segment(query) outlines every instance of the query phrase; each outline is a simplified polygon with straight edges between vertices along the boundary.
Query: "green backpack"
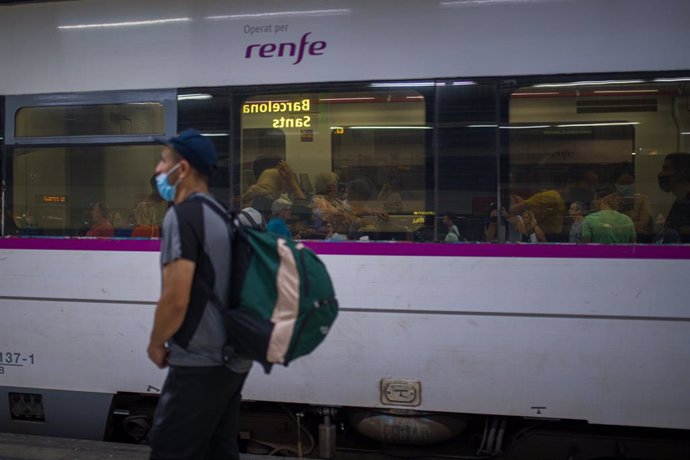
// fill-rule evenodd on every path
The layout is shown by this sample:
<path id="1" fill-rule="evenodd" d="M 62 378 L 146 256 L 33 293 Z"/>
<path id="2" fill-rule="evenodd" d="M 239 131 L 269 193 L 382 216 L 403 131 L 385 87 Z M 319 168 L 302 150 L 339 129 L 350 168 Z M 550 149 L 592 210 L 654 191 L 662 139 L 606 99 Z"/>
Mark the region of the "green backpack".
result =
<path id="1" fill-rule="evenodd" d="M 311 352 L 324 340 L 337 316 L 338 304 L 330 277 L 325 266 L 315 253 L 301 243 L 286 239 L 272 232 L 242 226 L 235 214 L 229 215 L 212 202 L 200 196 L 213 209 L 227 219 L 232 241 L 232 258 L 230 282 L 230 298 L 223 302 L 221 310 L 229 341 L 224 350 L 223 359 L 227 361 L 239 354 L 259 362 L 268 374 L 273 364 L 287 365 L 293 360 Z"/>

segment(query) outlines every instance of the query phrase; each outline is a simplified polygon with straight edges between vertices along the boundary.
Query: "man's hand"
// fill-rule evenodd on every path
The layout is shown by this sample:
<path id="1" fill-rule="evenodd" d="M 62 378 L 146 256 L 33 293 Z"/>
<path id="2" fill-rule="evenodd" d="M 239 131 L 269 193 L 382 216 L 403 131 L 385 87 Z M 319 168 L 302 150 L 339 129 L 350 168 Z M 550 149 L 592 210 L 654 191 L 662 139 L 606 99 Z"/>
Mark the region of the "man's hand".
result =
<path id="1" fill-rule="evenodd" d="M 149 358 L 155 365 L 161 369 L 167 368 L 168 364 L 167 359 L 169 351 L 164 345 L 159 345 L 157 346 L 153 345 L 149 345 L 147 351 Z"/>

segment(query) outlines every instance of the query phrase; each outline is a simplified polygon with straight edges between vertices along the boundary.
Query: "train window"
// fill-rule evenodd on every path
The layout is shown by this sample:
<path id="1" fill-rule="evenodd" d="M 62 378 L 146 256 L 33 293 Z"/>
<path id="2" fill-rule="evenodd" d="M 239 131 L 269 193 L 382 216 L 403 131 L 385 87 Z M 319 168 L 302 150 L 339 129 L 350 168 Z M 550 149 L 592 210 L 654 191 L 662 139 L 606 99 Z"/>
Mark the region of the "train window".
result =
<path id="1" fill-rule="evenodd" d="M 690 128 L 690 110 L 688 106 L 688 79 L 625 79 L 610 79 L 591 81 L 539 82 L 503 88 L 505 107 L 504 122 L 500 127 L 503 150 L 502 164 L 505 173 L 502 179 L 504 205 L 510 236 L 505 236 L 507 241 L 587 242 L 596 243 L 690 243 L 690 155 L 671 153 L 688 150 L 688 132 Z"/>
<path id="2" fill-rule="evenodd" d="M 496 119 L 497 115 L 495 86 L 474 81 L 448 81 L 437 86 L 438 96 L 438 167 L 438 200 L 436 226 L 436 240 L 444 242 L 483 241 L 494 241 L 496 236 L 490 223 L 491 208 L 497 200 L 497 154 Z"/>
<path id="3" fill-rule="evenodd" d="M 38 137 L 75 136 L 119 135 L 131 134 L 142 135 L 162 135 L 165 131 L 163 104 L 155 102 L 139 102 L 135 103 L 52 106 L 42 106 L 22 107 L 15 113 L 15 138 Z"/>
<path id="4" fill-rule="evenodd" d="M 51 236 L 154 237 L 159 235 L 133 233 L 140 226 L 152 227 L 159 225 L 167 206 L 159 197 L 150 180 L 161 151 L 159 145 L 127 145 L 123 146 L 19 147 L 12 149 L 9 156 L 11 187 L 8 191 L 12 205 L 11 228 L 6 225 L 6 234 Z"/>
<path id="5" fill-rule="evenodd" d="M 55 94 L 29 96 L 7 96 L 5 102 L 7 147 L 3 159 L 6 184 L 3 197 L 6 207 L 3 235 L 40 236 L 135 237 L 154 238 L 159 236 L 159 226 L 167 206 L 159 197 L 153 180 L 153 172 L 159 160 L 160 146 L 154 143 L 154 136 L 171 136 L 176 129 L 175 90 L 150 90 L 118 92 Z"/>
<path id="6" fill-rule="evenodd" d="M 214 143 L 218 156 L 218 168 L 211 178 L 209 185 L 211 191 L 217 199 L 227 204 L 231 198 L 230 173 L 230 167 L 229 162 L 231 145 L 230 140 L 230 93 L 228 87 L 214 88 L 201 87 L 179 89 L 177 96 L 177 132 L 181 132 L 186 129 L 193 128 L 199 131 Z"/>
<path id="7" fill-rule="evenodd" d="M 365 90 L 260 94 L 243 97 L 239 104 L 240 119 L 239 192 L 242 201 L 237 205 L 254 207 L 270 218 L 278 215 L 278 209 L 289 204 L 291 229 L 295 237 L 316 239 L 413 240 L 416 231 L 424 225 L 424 215 L 433 203 L 433 190 L 428 183 L 430 164 L 428 150 L 431 128 L 428 122 L 428 96 L 418 89 L 394 87 L 385 89 L 373 85 Z"/>

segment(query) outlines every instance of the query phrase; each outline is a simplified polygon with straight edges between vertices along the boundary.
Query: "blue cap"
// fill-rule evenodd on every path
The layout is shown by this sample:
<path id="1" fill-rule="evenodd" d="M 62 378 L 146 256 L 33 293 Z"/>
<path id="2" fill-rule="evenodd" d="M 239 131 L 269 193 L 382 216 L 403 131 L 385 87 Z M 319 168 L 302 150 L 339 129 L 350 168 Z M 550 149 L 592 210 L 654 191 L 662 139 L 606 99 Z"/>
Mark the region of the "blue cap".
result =
<path id="1" fill-rule="evenodd" d="M 214 145 L 210 140 L 194 129 L 188 129 L 175 136 L 167 139 L 157 139 L 157 141 L 174 149 L 197 170 L 201 173 L 207 176 L 211 175 L 215 169 L 217 160 L 217 154 Z"/>

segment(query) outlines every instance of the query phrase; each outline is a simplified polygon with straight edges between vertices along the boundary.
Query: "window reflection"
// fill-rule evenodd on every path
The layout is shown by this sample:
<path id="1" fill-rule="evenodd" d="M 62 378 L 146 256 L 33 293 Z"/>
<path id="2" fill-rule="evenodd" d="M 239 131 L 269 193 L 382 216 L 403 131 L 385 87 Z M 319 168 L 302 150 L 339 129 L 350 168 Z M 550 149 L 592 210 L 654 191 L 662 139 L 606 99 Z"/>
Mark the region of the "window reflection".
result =
<path id="1" fill-rule="evenodd" d="M 501 222 L 504 232 L 501 241 L 523 241 L 527 240 L 525 211 L 531 212 L 537 225 L 542 229 L 548 242 L 581 242 L 622 244 L 684 241 L 685 225 L 690 238 L 690 206 L 686 206 L 690 189 L 683 185 L 685 173 L 682 165 L 671 174 L 675 185 L 664 191 L 657 177 L 665 165 L 672 169 L 664 160 L 670 152 L 687 149 L 687 141 L 681 133 L 690 125 L 686 82 L 647 83 L 622 81 L 537 85 L 516 89 L 509 93 L 508 123 L 499 127 L 506 145 L 504 163 L 507 167 L 507 173 L 502 183 L 505 218 Z"/>
<path id="2" fill-rule="evenodd" d="M 58 106 L 25 107 L 18 110 L 15 117 L 15 138 L 29 137 L 82 136 L 139 134 L 150 135 L 161 135 L 165 132 L 164 128 L 164 109 L 162 103 L 141 103 Z"/>
<path id="3" fill-rule="evenodd" d="M 425 224 L 424 214 L 433 191 L 427 189 L 427 116 L 424 96 L 416 91 L 395 88 L 391 91 L 371 90 L 359 92 L 301 93 L 251 96 L 242 101 L 240 173 L 241 206 L 254 208 L 263 213 L 271 228 L 274 219 L 287 220 L 293 237 L 314 239 L 355 240 L 413 240 L 415 231 Z M 285 201 L 290 203 L 290 215 L 286 218 Z"/>
<path id="4" fill-rule="evenodd" d="M 22 236 L 82 236 L 105 237 L 157 237 L 162 218 L 167 206 L 158 195 L 152 182 L 152 174 L 161 149 L 155 145 L 132 145 L 128 146 L 94 146 L 50 148 L 16 148 L 10 157 L 12 167 L 10 171 L 12 186 L 10 190 L 12 207 L 9 221 L 14 228 L 11 232 L 6 224 L 6 234 L 16 234 Z"/>

